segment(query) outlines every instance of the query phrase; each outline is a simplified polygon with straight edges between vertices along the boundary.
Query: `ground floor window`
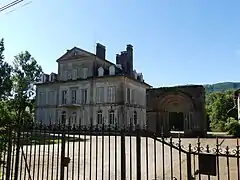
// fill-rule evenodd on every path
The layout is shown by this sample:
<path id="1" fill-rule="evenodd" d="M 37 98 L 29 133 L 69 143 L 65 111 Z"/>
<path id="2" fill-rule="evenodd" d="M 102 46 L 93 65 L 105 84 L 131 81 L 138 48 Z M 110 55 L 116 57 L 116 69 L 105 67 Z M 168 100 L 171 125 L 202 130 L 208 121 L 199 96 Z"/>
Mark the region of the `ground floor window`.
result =
<path id="1" fill-rule="evenodd" d="M 77 116 L 76 112 L 73 112 L 72 115 L 71 125 L 75 125 L 76 127 L 77 123 Z"/>
<path id="2" fill-rule="evenodd" d="M 97 113 L 97 124 L 103 124 L 103 114 L 101 110 L 100 109 Z"/>
<path id="3" fill-rule="evenodd" d="M 109 123 L 111 124 L 115 124 L 114 110 L 110 110 L 112 111 L 109 111 Z"/>
<path id="4" fill-rule="evenodd" d="M 61 115 L 61 122 L 62 124 L 66 124 L 66 111 L 63 111 Z"/>
<path id="5" fill-rule="evenodd" d="M 137 125 L 137 112 L 135 110 L 133 116 L 133 121 L 134 125 Z"/>

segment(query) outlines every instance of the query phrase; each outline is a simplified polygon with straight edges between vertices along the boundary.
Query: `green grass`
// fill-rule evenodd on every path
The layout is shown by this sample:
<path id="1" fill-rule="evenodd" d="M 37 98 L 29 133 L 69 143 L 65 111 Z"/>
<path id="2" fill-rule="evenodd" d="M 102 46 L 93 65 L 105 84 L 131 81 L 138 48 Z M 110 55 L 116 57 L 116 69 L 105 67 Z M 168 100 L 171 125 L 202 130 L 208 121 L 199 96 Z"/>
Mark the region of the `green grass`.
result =
<path id="1" fill-rule="evenodd" d="M 24 134 L 24 135 L 20 140 L 20 145 L 31 145 L 35 144 L 39 145 L 50 144 L 57 144 L 62 142 L 62 138 L 60 137 L 47 134 L 33 133 L 35 134 Z M 65 137 L 65 141 L 70 142 L 80 141 L 84 141 L 85 140 L 78 137 Z"/>

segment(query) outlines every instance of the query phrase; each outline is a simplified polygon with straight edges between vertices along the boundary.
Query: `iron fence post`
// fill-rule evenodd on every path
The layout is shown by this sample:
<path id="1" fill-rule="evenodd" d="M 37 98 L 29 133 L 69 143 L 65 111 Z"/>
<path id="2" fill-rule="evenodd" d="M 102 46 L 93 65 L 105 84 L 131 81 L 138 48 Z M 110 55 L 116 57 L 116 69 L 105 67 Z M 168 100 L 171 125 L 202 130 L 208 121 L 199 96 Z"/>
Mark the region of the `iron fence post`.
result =
<path id="1" fill-rule="evenodd" d="M 62 139 L 61 137 L 62 142 L 60 143 L 62 143 L 61 152 L 61 163 L 60 176 L 60 180 L 64 180 L 64 169 L 65 165 L 64 167 L 65 153 L 65 126 L 62 133 Z"/>
<path id="2" fill-rule="evenodd" d="M 141 140 L 139 129 L 137 129 L 136 145 L 137 160 L 137 180 L 141 180 Z"/>
<path id="3" fill-rule="evenodd" d="M 17 137 L 16 152 L 15 167 L 14 180 L 17 180 L 18 178 L 19 165 L 20 153 L 20 138 L 21 136 L 20 127 L 18 128 Z"/>
<path id="4" fill-rule="evenodd" d="M 189 151 L 187 153 L 187 178 L 188 180 L 192 180 L 192 173 L 191 168 L 192 170 L 191 163 L 191 144 L 189 144 Z"/>
<path id="5" fill-rule="evenodd" d="M 125 155 L 126 157 L 125 148 L 125 138 L 124 129 L 121 133 L 121 180 L 126 180 L 126 159 Z"/>
<path id="6" fill-rule="evenodd" d="M 191 166 L 191 154 L 189 153 L 187 153 L 187 174 L 188 180 L 192 180 Z"/>
<path id="7" fill-rule="evenodd" d="M 7 160 L 6 175 L 6 180 L 9 180 L 10 178 L 11 163 L 12 148 L 12 133 L 11 128 L 9 128 L 8 137 L 8 147 L 7 145 L 8 149 L 7 156 Z"/>

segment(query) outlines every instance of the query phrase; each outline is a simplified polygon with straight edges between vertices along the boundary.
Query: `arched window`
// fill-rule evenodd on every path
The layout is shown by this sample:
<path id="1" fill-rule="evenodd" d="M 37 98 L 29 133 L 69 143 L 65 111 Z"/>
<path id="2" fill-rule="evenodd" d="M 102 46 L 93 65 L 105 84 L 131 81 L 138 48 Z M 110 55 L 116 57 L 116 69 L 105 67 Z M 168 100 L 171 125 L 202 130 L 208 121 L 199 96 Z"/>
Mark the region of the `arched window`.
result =
<path id="1" fill-rule="evenodd" d="M 111 65 L 109 68 L 109 75 L 115 75 L 115 66 Z"/>
<path id="2" fill-rule="evenodd" d="M 137 112 L 135 110 L 133 116 L 133 121 L 134 125 L 137 125 Z"/>
<path id="3" fill-rule="evenodd" d="M 66 124 L 66 112 L 64 110 L 61 115 L 61 120 L 62 124 Z"/>
<path id="4" fill-rule="evenodd" d="M 100 109 L 97 113 L 97 124 L 103 124 L 103 115 L 101 110 Z"/>
<path id="5" fill-rule="evenodd" d="M 104 69 L 101 67 L 99 67 L 98 70 L 98 76 L 103 76 L 104 74 Z"/>
<path id="6" fill-rule="evenodd" d="M 111 124 L 115 124 L 115 119 L 114 110 L 110 110 L 109 113 L 109 123 Z"/>

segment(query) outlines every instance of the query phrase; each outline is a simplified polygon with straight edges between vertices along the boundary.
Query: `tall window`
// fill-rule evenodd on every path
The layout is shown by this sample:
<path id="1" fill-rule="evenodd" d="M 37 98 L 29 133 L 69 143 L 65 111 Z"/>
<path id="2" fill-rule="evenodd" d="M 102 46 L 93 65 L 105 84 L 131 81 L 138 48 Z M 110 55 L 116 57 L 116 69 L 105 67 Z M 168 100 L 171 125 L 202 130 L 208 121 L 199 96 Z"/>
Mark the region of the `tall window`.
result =
<path id="1" fill-rule="evenodd" d="M 63 90 L 62 93 L 62 104 L 67 104 L 67 90 Z"/>
<path id="2" fill-rule="evenodd" d="M 111 124 L 115 124 L 114 110 L 110 110 L 109 113 L 109 123 Z"/>
<path id="3" fill-rule="evenodd" d="M 72 78 L 72 72 L 70 71 L 68 71 L 68 80 L 71 80 Z"/>
<path id="4" fill-rule="evenodd" d="M 137 125 L 137 112 L 135 110 L 133 116 L 133 121 L 134 125 Z"/>
<path id="5" fill-rule="evenodd" d="M 83 104 L 86 104 L 87 102 L 87 89 L 82 89 L 81 92 L 81 99 Z"/>
<path id="6" fill-rule="evenodd" d="M 73 72 L 72 79 L 75 80 L 77 79 L 77 69 L 73 69 Z"/>
<path id="7" fill-rule="evenodd" d="M 48 94 L 48 103 L 49 105 L 53 105 L 54 103 L 54 92 L 53 91 L 49 91 Z"/>
<path id="8" fill-rule="evenodd" d="M 132 95 L 130 94 L 131 92 L 130 88 L 127 88 L 127 103 L 130 103 L 131 97 L 130 96 Z"/>
<path id="9" fill-rule="evenodd" d="M 51 109 L 49 109 L 47 115 L 48 113 L 48 121 L 52 123 L 53 123 L 52 120 L 53 120 L 52 117 L 52 113 Z"/>
<path id="10" fill-rule="evenodd" d="M 71 94 L 72 104 L 76 104 L 76 100 L 77 90 L 76 89 L 72 89 L 71 92 Z"/>
<path id="11" fill-rule="evenodd" d="M 61 115 L 61 118 L 62 124 L 66 124 L 66 112 L 64 110 Z"/>
<path id="12" fill-rule="evenodd" d="M 132 90 L 131 99 L 131 104 L 135 104 L 136 98 L 136 90 L 134 89 Z"/>
<path id="13" fill-rule="evenodd" d="M 103 115 L 101 110 L 100 109 L 97 113 L 97 124 L 103 124 Z"/>
<path id="14" fill-rule="evenodd" d="M 88 76 L 88 68 L 83 68 L 83 77 L 85 80 Z"/>
<path id="15" fill-rule="evenodd" d="M 73 112 L 72 115 L 72 120 L 71 125 L 77 125 L 77 116 L 76 112 Z"/>
<path id="16" fill-rule="evenodd" d="M 103 103 L 104 101 L 104 88 L 102 87 L 97 87 L 96 90 L 96 102 L 99 103 Z"/>
<path id="17" fill-rule="evenodd" d="M 66 69 L 64 72 L 64 80 L 65 82 L 68 78 L 68 71 Z"/>
<path id="18" fill-rule="evenodd" d="M 115 101 L 116 97 L 115 99 L 116 95 L 116 87 L 115 86 L 111 86 L 109 87 L 108 88 L 108 102 L 112 103 L 115 102 Z"/>
<path id="19" fill-rule="evenodd" d="M 45 98 L 45 93 L 44 92 L 40 92 L 39 95 L 39 105 L 45 105 L 46 97 Z"/>
<path id="20" fill-rule="evenodd" d="M 82 75 L 83 77 L 82 73 L 82 69 L 83 68 L 79 67 L 77 69 L 77 78 L 83 78 Z"/>

